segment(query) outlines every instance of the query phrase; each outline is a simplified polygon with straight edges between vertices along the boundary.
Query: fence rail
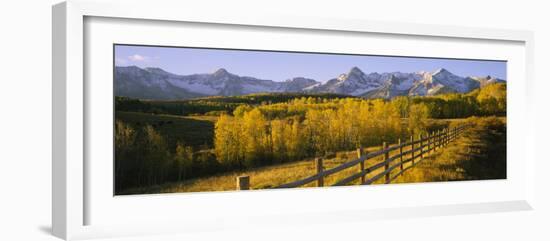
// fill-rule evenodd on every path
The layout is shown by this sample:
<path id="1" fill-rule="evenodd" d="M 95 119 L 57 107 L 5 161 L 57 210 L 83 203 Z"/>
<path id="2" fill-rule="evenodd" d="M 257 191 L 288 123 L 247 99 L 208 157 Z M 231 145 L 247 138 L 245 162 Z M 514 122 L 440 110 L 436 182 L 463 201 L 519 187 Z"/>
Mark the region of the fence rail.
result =
<path id="1" fill-rule="evenodd" d="M 416 140 L 412 135 L 407 143 L 399 139 L 397 144 L 393 145 L 389 145 L 383 141 L 382 149 L 374 152 L 364 153 L 362 148 L 357 148 L 357 159 L 350 161 L 329 169 L 324 170 L 322 158 L 314 158 L 316 174 L 299 180 L 277 186 L 276 188 L 296 188 L 313 182 L 317 182 L 317 186 L 321 187 L 325 185 L 324 179 L 329 176 L 350 168 L 355 166 L 359 166 L 359 172 L 353 174 L 337 181 L 330 186 L 340 186 L 349 184 L 355 180 L 360 179 L 360 185 L 369 185 L 383 178 L 386 184 L 391 182 L 422 160 L 426 154 L 430 153 L 447 145 L 464 132 L 468 125 L 464 125 L 450 129 L 442 129 L 424 136 L 420 135 Z M 245 190 L 249 189 L 249 176 L 241 176 L 237 178 L 237 190 Z M 382 161 L 365 168 L 365 162 L 383 155 Z M 383 171 L 367 179 L 367 175 L 383 167 Z M 399 172 L 391 176 L 393 170 L 399 168 Z M 390 156 L 391 152 L 398 150 L 397 154 Z M 410 150 L 405 151 L 403 150 L 410 146 Z M 404 167 L 409 161 L 411 165 Z"/>

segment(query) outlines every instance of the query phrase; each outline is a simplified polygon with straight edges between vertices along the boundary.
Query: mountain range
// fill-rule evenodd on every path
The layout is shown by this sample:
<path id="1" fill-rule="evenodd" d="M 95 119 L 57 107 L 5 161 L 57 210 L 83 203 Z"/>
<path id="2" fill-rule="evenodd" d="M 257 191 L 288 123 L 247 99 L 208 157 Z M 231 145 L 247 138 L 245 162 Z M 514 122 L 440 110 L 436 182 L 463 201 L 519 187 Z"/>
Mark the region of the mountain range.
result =
<path id="1" fill-rule="evenodd" d="M 492 83 L 506 81 L 491 76 L 479 77 L 472 76 L 464 77 L 458 76 L 443 68 L 430 72 L 422 71 L 410 73 L 397 72 L 385 73 L 372 72 L 367 74 L 357 67 L 353 67 L 349 71 L 327 81 L 322 82 L 302 77 L 297 77 L 280 82 L 233 74 L 222 68 L 212 73 L 185 75 L 179 75 L 167 72 L 159 68 L 142 68 L 135 66 L 115 66 L 115 95 L 143 99 L 159 99 L 163 100 L 176 99 L 185 99 L 208 96 L 232 96 L 257 93 L 280 93 L 284 92 L 301 93 L 330 93 L 341 94 L 371 98 L 392 98 L 396 96 L 429 96 L 446 93 L 465 93 Z"/>

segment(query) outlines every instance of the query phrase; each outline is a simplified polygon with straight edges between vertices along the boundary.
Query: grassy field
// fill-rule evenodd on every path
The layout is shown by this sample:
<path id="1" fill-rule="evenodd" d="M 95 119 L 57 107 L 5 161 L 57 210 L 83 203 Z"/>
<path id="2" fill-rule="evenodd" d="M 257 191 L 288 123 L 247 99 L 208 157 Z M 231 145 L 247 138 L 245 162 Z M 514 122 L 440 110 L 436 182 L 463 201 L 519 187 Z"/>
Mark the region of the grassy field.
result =
<path id="1" fill-rule="evenodd" d="M 431 153 L 415 166 L 396 179 L 393 183 L 401 183 L 443 181 L 491 179 L 506 178 L 506 153 L 505 122 L 505 118 L 482 118 L 471 121 L 476 125 L 467 130 L 463 135 L 450 145 Z M 236 190 L 235 177 L 242 175 L 250 176 L 251 189 L 260 189 L 274 187 L 286 183 L 298 180 L 315 174 L 315 167 L 313 158 L 296 162 L 257 168 L 246 171 L 225 173 L 209 177 L 193 179 L 178 183 L 170 183 L 158 186 L 149 187 L 145 189 L 129 189 L 123 194 L 148 193 L 196 192 L 201 191 L 225 191 Z M 356 158 L 356 151 L 337 153 L 335 157 L 324 160 L 325 169 L 329 169 Z M 330 185 L 341 179 L 357 172 L 359 167 L 355 166 L 333 175 L 325 179 L 325 185 Z M 453 122 L 463 122 L 463 118 L 456 120 L 434 120 L 432 124 L 436 127 Z M 381 157 L 366 161 L 365 166 L 370 166 L 382 161 Z M 365 148 L 366 153 L 379 150 L 382 146 Z M 366 176 L 370 178 L 383 170 L 380 169 Z M 316 186 L 314 182 L 303 187 L 311 187 Z M 374 184 L 379 184 L 383 181 L 380 180 Z M 358 184 L 358 180 L 351 184 Z M 393 174 L 399 171 L 396 169 Z M 390 156 L 398 153 L 394 152 Z"/>
<path id="2" fill-rule="evenodd" d="M 218 117 L 214 116 L 185 116 L 161 114 L 157 114 L 136 112 L 130 112 L 116 111 L 116 118 L 134 127 L 142 127 L 148 124 L 154 127 L 164 137 L 165 137 L 170 146 L 174 146 L 178 141 L 190 146 L 197 147 L 205 146 L 211 148 L 214 135 L 214 126 Z"/>
<path id="3" fill-rule="evenodd" d="M 476 121 L 474 126 L 452 144 L 425 159 L 409 171 L 395 180 L 396 183 L 432 182 L 437 181 L 479 180 L 502 179 L 506 179 L 506 118 L 500 118 L 497 120 L 490 118 L 484 118 Z"/>

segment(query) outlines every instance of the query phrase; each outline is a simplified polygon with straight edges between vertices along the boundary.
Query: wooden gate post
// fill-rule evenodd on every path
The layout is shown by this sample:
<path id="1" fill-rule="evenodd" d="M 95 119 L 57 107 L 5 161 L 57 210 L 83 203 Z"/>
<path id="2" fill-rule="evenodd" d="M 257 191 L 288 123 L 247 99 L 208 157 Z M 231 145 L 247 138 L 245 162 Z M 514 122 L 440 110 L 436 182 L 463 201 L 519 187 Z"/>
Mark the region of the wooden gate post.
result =
<path id="1" fill-rule="evenodd" d="M 357 157 L 360 158 L 362 157 L 362 147 L 359 147 L 357 150 Z M 364 171 L 364 161 L 362 161 L 358 164 L 360 164 L 360 172 L 363 173 Z M 361 175 L 361 184 L 365 183 L 365 175 Z"/>
<path id="2" fill-rule="evenodd" d="M 384 170 L 385 172 L 389 170 L 389 164 L 390 166 L 389 159 L 389 151 L 387 151 L 388 147 L 387 143 L 385 142 L 383 142 L 383 150 L 385 150 L 384 155 L 384 163 L 385 161 Z M 387 172 L 385 175 L 385 183 L 389 183 L 390 181 L 390 172 Z"/>
<path id="3" fill-rule="evenodd" d="M 249 176 L 239 176 L 236 178 L 237 190 L 249 190 L 250 188 L 250 180 Z"/>
<path id="4" fill-rule="evenodd" d="M 402 171 L 404 169 L 403 162 L 403 148 L 401 138 L 399 138 L 398 141 L 399 148 L 400 164 L 400 170 Z"/>
<path id="5" fill-rule="evenodd" d="M 321 158 L 316 158 L 315 161 L 316 169 L 318 177 L 317 182 L 317 186 L 319 187 L 323 187 L 324 185 L 324 179 L 322 175 L 321 175 L 323 171 L 323 159 Z"/>

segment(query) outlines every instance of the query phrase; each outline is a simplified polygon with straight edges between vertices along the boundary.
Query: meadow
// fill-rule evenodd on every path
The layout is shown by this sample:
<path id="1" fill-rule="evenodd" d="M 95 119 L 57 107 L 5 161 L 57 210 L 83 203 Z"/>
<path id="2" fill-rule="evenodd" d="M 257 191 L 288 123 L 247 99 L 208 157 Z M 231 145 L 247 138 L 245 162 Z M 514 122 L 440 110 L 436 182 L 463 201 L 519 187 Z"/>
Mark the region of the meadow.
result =
<path id="1" fill-rule="evenodd" d="M 202 146 L 207 146 L 209 147 L 213 145 L 214 130 L 214 126 L 218 117 L 216 116 L 207 116 L 203 115 L 199 116 L 187 116 L 164 114 L 158 114 L 138 112 L 133 112 L 117 111 L 115 115 L 116 119 L 125 123 L 129 123 L 137 128 L 149 125 L 159 132 L 159 134 L 163 136 L 170 147 L 175 148 L 175 143 L 179 142 L 184 143 L 190 146 L 198 148 Z"/>

